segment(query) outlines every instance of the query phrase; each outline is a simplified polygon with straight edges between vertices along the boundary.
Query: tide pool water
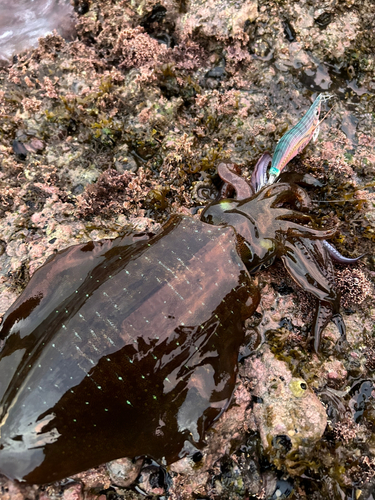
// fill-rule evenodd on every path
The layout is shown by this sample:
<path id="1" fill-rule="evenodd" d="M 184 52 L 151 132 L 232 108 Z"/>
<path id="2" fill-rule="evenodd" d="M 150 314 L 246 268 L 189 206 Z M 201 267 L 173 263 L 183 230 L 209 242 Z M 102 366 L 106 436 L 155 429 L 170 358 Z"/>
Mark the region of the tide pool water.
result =
<path id="1" fill-rule="evenodd" d="M 0 0 L 0 61 L 7 61 L 11 59 L 13 55 L 37 46 L 39 38 L 51 33 L 56 29 L 58 33 L 65 37 L 70 37 L 74 30 L 74 11 L 72 6 L 68 0 Z"/>

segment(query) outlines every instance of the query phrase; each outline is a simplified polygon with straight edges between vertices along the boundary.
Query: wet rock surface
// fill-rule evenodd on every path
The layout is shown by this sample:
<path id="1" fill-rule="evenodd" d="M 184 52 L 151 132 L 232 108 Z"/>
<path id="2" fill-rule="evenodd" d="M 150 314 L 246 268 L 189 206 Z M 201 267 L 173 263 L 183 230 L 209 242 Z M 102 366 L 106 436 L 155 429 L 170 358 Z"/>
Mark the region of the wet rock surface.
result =
<path id="1" fill-rule="evenodd" d="M 191 214 L 188 209 L 214 197 L 220 187 L 215 168 L 221 160 L 238 163 L 247 178 L 262 152 L 273 151 L 279 138 L 301 118 L 318 92 L 329 91 L 335 95 L 334 107 L 321 126 L 320 137 L 288 165 L 288 171 L 307 172 L 322 180 L 324 187 L 309 189 L 315 213 L 325 225 L 339 224 L 339 230 L 332 242 L 345 257 L 368 254 L 352 267 L 336 266 L 336 278 L 342 293 L 342 311 L 347 327 L 348 344 L 340 345 L 334 324 L 325 331 L 320 358 L 305 347 L 316 301 L 295 285 L 279 262 L 253 276 L 263 296 L 256 314 L 246 323 L 247 337 L 241 352 L 238 382 L 231 406 L 207 433 L 205 450 L 172 464 L 141 464 L 126 460 L 77 475 L 72 481 L 38 487 L 0 479 L 1 499 L 85 499 L 144 498 L 144 494 L 175 499 L 220 498 L 370 499 L 375 486 L 374 399 L 375 348 L 374 309 L 375 170 L 374 103 L 375 44 L 373 2 L 326 2 L 324 6 L 307 2 L 181 2 L 144 0 L 132 2 L 91 1 L 78 3 L 77 37 L 69 43 L 55 33 L 40 40 L 38 48 L 20 54 L 0 72 L 0 310 L 2 316 L 24 288 L 34 272 L 53 252 L 81 242 L 116 237 L 128 226 L 155 232 L 171 213 Z"/>
<path id="2" fill-rule="evenodd" d="M 316 443 L 322 436 L 325 430 L 327 423 L 326 411 L 319 399 L 308 387 L 307 383 L 301 378 L 292 377 L 285 363 L 277 360 L 265 347 L 258 351 L 259 358 L 257 357 L 248 361 L 247 373 L 252 373 L 255 380 L 252 392 L 254 428 L 259 431 L 264 450 L 269 453 L 279 450 L 286 455 L 291 452 L 296 462 L 296 454 L 308 456 Z"/>

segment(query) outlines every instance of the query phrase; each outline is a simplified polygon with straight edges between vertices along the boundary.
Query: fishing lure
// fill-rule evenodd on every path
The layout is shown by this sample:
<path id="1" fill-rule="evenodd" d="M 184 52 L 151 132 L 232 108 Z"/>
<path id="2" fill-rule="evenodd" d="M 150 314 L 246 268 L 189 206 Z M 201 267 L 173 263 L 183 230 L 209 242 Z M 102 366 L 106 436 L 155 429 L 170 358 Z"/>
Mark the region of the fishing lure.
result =
<path id="1" fill-rule="evenodd" d="M 298 154 L 304 149 L 311 139 L 315 141 L 318 136 L 320 128 L 320 120 L 321 104 L 333 97 L 331 94 L 319 94 L 309 109 L 300 121 L 279 140 L 274 153 L 269 174 L 268 184 L 272 184 L 278 177 L 285 166 Z"/>

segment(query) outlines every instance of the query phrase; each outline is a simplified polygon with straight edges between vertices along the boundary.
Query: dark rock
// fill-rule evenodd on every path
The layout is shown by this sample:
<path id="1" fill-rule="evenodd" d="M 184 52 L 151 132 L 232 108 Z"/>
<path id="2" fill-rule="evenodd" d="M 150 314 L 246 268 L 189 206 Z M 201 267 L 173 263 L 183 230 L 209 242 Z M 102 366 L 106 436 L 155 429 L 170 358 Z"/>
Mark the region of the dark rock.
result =
<path id="1" fill-rule="evenodd" d="M 296 37 L 296 33 L 293 27 L 290 22 L 286 19 L 283 22 L 284 32 L 285 36 L 289 42 L 291 42 L 295 41 Z"/>
<path id="2" fill-rule="evenodd" d="M 322 29 L 326 28 L 331 22 L 332 20 L 332 16 L 331 14 L 327 12 L 323 12 L 322 14 L 315 19 L 315 23 Z"/>
<path id="3" fill-rule="evenodd" d="M 23 143 L 20 142 L 16 140 L 15 139 L 12 143 L 12 147 L 13 151 L 18 159 L 21 160 L 26 160 L 28 151 L 27 150 Z"/>
<path id="4" fill-rule="evenodd" d="M 159 4 L 157 4 L 153 6 L 152 11 L 144 16 L 140 23 L 140 24 L 146 31 L 147 32 L 151 29 L 151 25 L 156 22 L 158 23 L 162 22 L 166 15 L 167 11 L 165 7 Z"/>
<path id="5" fill-rule="evenodd" d="M 225 68 L 221 66 L 218 66 L 213 68 L 206 73 L 205 78 L 213 78 L 218 79 L 220 80 L 226 76 Z"/>
<path id="6" fill-rule="evenodd" d="M 276 291 L 281 295 L 288 295 L 294 292 L 293 288 L 287 285 L 286 283 L 282 282 L 281 284 L 271 283 L 271 284 L 275 291 Z"/>

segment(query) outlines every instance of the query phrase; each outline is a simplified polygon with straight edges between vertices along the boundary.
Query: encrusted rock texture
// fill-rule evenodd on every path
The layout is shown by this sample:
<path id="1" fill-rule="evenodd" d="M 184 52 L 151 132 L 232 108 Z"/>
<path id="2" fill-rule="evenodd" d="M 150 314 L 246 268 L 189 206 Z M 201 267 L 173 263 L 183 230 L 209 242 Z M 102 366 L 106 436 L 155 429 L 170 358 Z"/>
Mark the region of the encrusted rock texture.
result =
<path id="1" fill-rule="evenodd" d="M 263 296 L 256 314 L 246 323 L 246 343 L 240 351 L 238 382 L 231 406 L 207 434 L 207 445 L 201 455 L 159 468 L 154 463 L 132 462 L 126 457 L 55 485 L 31 486 L 0 478 L 1 500 L 92 500 L 144 498 L 143 494 L 172 500 L 205 499 L 370 499 L 375 486 L 375 404 L 373 387 L 375 370 L 374 288 L 375 194 L 375 23 L 372 1 L 328 0 L 323 4 L 311 1 L 213 0 L 82 0 L 74 2 L 76 12 L 66 28 L 73 40 L 65 40 L 57 31 L 40 39 L 36 49 L 27 31 L 14 44 L 20 54 L 4 53 L 0 82 L 0 311 L 1 317 L 24 289 L 35 270 L 55 251 L 86 241 L 117 237 L 127 227 L 156 231 L 172 212 L 190 215 L 192 207 L 205 205 L 217 195 L 220 184 L 215 167 L 222 161 L 237 163 L 248 179 L 261 153 L 273 150 L 284 133 L 299 121 L 319 92 L 333 93 L 330 113 L 322 123 L 319 138 L 288 164 L 287 171 L 308 172 L 323 182 L 324 187 L 309 189 L 316 217 L 325 225 L 337 224 L 339 229 L 332 242 L 345 257 L 367 254 L 353 266 L 336 265 L 336 279 L 342 294 L 342 310 L 347 329 L 348 345 L 337 349 L 338 334 L 333 323 L 325 330 L 320 357 L 305 346 L 316 302 L 308 293 L 298 289 L 279 262 L 253 276 Z M 49 28 L 62 29 L 55 11 Z"/>

